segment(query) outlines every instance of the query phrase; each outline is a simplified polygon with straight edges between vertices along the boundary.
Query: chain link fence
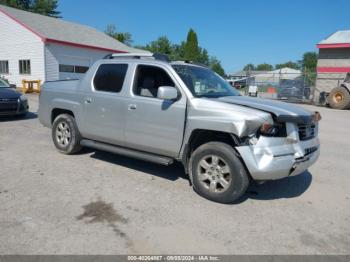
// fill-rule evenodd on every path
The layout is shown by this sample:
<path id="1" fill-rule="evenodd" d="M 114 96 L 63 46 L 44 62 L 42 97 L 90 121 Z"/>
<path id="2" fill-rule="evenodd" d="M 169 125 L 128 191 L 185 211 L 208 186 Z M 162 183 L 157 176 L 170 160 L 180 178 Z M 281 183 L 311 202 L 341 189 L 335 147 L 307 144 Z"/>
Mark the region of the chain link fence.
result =
<path id="1" fill-rule="evenodd" d="M 268 72 L 245 72 L 246 75 L 229 77 L 228 81 L 230 84 L 244 95 L 280 100 L 283 100 L 309 103 L 313 101 L 314 90 L 316 78 L 316 72 L 302 72 L 298 70 L 286 69 L 282 69 Z"/>

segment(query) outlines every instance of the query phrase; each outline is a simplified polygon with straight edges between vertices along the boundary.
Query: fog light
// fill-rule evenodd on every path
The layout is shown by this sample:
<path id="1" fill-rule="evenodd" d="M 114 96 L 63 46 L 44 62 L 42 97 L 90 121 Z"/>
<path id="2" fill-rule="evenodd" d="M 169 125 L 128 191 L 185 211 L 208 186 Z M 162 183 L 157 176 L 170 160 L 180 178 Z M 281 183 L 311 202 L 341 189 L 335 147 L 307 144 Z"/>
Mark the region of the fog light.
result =
<path id="1" fill-rule="evenodd" d="M 250 140 L 249 138 L 249 144 L 252 145 L 256 145 L 258 141 L 258 138 L 254 136 L 254 138 L 253 136 Z"/>
<path id="2" fill-rule="evenodd" d="M 287 143 L 293 144 L 298 142 L 298 139 L 290 137 L 287 137 L 286 139 Z"/>

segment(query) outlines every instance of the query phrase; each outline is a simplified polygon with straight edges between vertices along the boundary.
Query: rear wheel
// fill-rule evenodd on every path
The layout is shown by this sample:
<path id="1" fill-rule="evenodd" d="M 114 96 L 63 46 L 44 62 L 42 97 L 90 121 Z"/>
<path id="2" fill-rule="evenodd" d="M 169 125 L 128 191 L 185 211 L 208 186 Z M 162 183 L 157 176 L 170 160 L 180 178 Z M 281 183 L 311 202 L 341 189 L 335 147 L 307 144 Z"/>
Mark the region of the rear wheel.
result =
<path id="1" fill-rule="evenodd" d="M 337 87 L 333 89 L 332 90 L 329 95 L 328 100 L 330 107 L 336 109 L 342 109 L 340 110 L 346 109 L 350 107 L 350 94 L 348 90 L 346 88 L 342 87 Z"/>
<path id="2" fill-rule="evenodd" d="M 196 149 L 191 156 L 190 163 L 190 171 L 192 175 L 194 190 L 200 195 L 210 200 L 221 203 L 231 203 L 237 200 L 245 193 L 249 183 L 248 175 L 242 163 L 231 146 L 225 143 L 219 142 L 209 142 Z"/>
<path id="3" fill-rule="evenodd" d="M 52 138 L 55 145 L 59 152 L 66 154 L 73 154 L 81 150 L 82 147 L 80 145 L 81 136 L 77 127 L 74 117 L 68 114 L 62 114 L 57 116 L 53 123 L 52 132 Z"/>

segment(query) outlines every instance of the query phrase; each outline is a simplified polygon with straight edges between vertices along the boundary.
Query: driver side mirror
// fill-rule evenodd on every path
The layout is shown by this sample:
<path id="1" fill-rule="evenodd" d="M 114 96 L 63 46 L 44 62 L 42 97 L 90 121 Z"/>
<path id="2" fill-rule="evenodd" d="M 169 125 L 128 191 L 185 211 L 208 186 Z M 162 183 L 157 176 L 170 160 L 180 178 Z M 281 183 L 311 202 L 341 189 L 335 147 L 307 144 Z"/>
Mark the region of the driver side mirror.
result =
<path id="1" fill-rule="evenodd" d="M 176 100 L 178 97 L 178 91 L 175 87 L 167 86 L 162 86 L 158 88 L 157 94 L 157 98 L 164 100 Z"/>
<path id="2" fill-rule="evenodd" d="M 16 89 L 16 85 L 14 84 L 10 84 L 10 88 Z"/>

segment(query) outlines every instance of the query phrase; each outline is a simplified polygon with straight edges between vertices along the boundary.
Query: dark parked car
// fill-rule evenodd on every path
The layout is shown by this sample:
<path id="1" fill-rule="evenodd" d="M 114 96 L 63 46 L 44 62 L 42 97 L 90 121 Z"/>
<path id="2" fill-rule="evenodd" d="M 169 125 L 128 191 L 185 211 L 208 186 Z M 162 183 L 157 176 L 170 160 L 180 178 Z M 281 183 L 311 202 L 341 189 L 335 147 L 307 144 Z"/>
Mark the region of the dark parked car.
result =
<path id="1" fill-rule="evenodd" d="M 28 111 L 28 107 L 29 108 L 27 99 L 24 95 L 17 91 L 5 81 L 2 79 L 0 79 L 0 116 L 5 115 L 20 115 L 24 116 Z"/>
<path id="2" fill-rule="evenodd" d="M 299 80 L 281 80 L 278 95 L 278 99 L 293 100 L 298 100 L 309 99 L 310 95 L 310 87 L 305 87 L 303 81 Z"/>

